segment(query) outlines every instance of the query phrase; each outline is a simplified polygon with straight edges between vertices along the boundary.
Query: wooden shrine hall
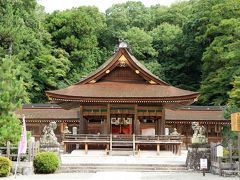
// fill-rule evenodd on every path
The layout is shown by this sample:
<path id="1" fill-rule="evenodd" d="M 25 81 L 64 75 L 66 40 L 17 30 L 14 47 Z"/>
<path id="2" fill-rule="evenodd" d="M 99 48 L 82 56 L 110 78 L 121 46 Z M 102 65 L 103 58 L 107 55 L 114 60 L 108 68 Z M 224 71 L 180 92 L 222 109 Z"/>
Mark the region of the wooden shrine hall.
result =
<path id="1" fill-rule="evenodd" d="M 119 148 L 126 146 L 130 146 L 134 150 L 145 147 L 149 148 L 154 147 L 159 151 L 160 145 L 164 144 L 164 148 L 171 144 L 177 145 L 178 149 L 182 142 L 182 136 L 170 136 L 168 128 L 175 128 L 183 133 L 184 125 L 180 127 L 179 121 L 170 121 L 173 123 L 166 122 L 166 114 L 170 112 L 174 115 L 176 110 L 189 105 L 196 101 L 200 94 L 198 92 L 194 92 L 177 88 L 170 85 L 154 75 L 141 64 L 128 50 L 125 43 L 121 42 L 115 54 L 94 72 L 77 83 L 66 88 L 52 91 L 47 91 L 46 94 L 53 105 L 48 105 L 48 109 L 51 109 L 54 114 L 51 120 L 54 121 L 59 114 L 65 116 L 57 121 L 59 127 L 58 134 L 61 134 L 67 125 L 71 132 L 75 131 L 72 127 L 76 127 L 77 131 L 73 134 L 64 136 L 64 138 L 59 137 L 66 147 L 72 149 L 76 148 L 71 146 L 78 144 L 77 149 L 78 147 L 91 148 L 104 148 L 112 150 L 115 141 L 115 146 Z M 29 127 L 36 128 L 33 124 L 43 123 L 49 121 L 40 116 L 48 116 L 43 113 L 38 112 L 39 122 L 34 121 L 35 113 L 32 117 L 28 117 L 26 112 L 23 108 L 15 113 L 19 115 L 25 113 L 27 122 L 31 122 Z M 189 132 L 184 134 L 185 142 L 189 141 L 186 134 L 190 137 L 191 129 L 189 130 L 191 122 L 191 117 L 186 126 Z M 229 123 L 223 118 L 220 124 L 217 128 L 221 128 L 224 123 Z M 76 119 L 72 120 L 67 115 L 73 113 Z M 41 127 L 37 134 L 41 133 Z M 214 128 L 216 124 L 213 122 Z M 175 149 L 172 145 L 171 149 Z"/>

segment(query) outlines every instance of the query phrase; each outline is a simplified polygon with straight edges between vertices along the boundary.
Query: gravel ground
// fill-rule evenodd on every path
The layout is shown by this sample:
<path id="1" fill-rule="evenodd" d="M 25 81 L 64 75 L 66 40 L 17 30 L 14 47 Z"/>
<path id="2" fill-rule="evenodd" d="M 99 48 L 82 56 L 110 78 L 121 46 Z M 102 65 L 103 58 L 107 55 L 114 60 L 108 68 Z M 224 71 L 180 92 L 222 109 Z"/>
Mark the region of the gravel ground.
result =
<path id="1" fill-rule="evenodd" d="M 240 177 L 221 177 L 217 175 L 213 175 L 208 173 L 204 176 L 200 173 L 190 172 L 185 173 L 165 172 L 111 172 L 98 172 L 96 173 L 65 173 L 61 174 L 39 175 L 31 175 L 25 176 L 21 175 L 17 175 L 16 179 L 19 180 L 222 180 L 240 180 Z M 14 176 L 10 176 L 5 178 L 1 178 L 2 180 L 6 180 L 15 179 L 15 177 Z"/>

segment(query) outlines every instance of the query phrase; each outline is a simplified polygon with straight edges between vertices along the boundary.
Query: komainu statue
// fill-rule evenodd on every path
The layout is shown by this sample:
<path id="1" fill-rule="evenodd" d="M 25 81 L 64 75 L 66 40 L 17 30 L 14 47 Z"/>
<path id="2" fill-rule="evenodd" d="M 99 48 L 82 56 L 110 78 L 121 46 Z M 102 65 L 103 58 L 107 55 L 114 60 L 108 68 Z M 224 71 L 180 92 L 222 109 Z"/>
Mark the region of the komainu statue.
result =
<path id="1" fill-rule="evenodd" d="M 205 134 L 206 134 L 206 128 L 204 126 L 200 126 L 198 122 L 192 122 L 192 128 L 194 132 L 193 135 L 192 140 L 192 144 L 204 144 L 208 142 L 208 140 Z"/>
<path id="2" fill-rule="evenodd" d="M 40 139 L 40 142 L 41 146 L 59 146 L 59 142 L 58 144 L 57 139 L 55 135 L 54 131 L 57 127 L 57 126 L 56 122 L 50 122 L 48 126 L 45 126 L 43 130 L 43 134 Z"/>
<path id="3" fill-rule="evenodd" d="M 169 135 L 175 135 L 176 136 L 181 134 L 179 133 L 178 133 L 176 128 L 174 128 L 172 133 Z"/>

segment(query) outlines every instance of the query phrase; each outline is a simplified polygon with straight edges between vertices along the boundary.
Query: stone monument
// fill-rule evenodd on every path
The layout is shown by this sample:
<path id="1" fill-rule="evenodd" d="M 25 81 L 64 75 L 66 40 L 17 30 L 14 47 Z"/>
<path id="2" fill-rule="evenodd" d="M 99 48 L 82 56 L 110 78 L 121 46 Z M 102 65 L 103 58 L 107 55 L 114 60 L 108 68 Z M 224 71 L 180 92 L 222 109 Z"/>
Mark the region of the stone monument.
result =
<path id="1" fill-rule="evenodd" d="M 208 143 L 208 140 L 205 134 L 206 134 L 206 128 L 204 126 L 200 126 L 198 122 L 192 122 L 192 128 L 194 132 L 193 135 L 192 140 L 192 144 L 204 144 Z"/>
<path id="2" fill-rule="evenodd" d="M 199 171 L 200 169 L 200 163 L 201 159 L 207 159 L 208 164 L 207 165 L 207 171 L 209 171 L 211 159 L 210 161 L 210 155 L 211 153 L 207 138 L 205 134 L 206 134 L 206 129 L 204 126 L 200 126 L 198 122 L 193 122 L 192 124 L 192 128 L 194 132 L 193 134 L 192 141 L 192 148 L 190 148 L 189 147 L 186 161 L 186 165 L 188 169 L 191 169 Z"/>

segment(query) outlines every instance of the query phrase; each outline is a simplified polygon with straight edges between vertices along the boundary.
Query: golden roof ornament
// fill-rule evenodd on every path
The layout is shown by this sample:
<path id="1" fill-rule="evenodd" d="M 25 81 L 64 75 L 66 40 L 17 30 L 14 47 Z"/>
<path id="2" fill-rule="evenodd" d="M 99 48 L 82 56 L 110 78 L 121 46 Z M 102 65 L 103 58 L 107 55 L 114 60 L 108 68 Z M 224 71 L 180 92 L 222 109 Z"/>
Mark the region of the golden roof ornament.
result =
<path id="1" fill-rule="evenodd" d="M 122 56 L 118 59 L 120 67 L 125 67 L 127 62 L 127 58 L 123 55 L 120 55 Z"/>

